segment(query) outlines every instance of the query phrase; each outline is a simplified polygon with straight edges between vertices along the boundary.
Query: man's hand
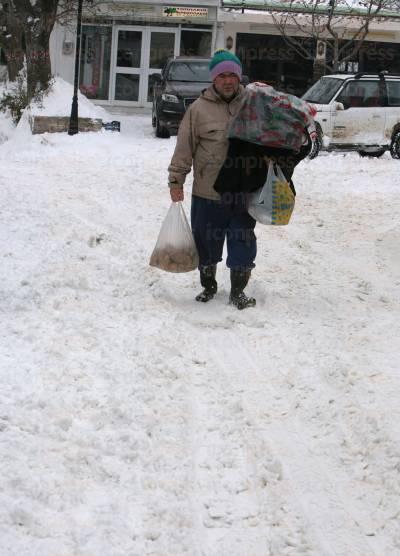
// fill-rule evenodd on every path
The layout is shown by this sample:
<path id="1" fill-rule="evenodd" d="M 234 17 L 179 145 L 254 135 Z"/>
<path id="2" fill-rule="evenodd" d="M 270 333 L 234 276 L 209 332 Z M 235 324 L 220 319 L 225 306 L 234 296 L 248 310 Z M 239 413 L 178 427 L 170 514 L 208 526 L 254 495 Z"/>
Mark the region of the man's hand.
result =
<path id="1" fill-rule="evenodd" d="M 170 192 L 171 200 L 174 202 L 178 202 L 183 201 L 184 197 L 184 193 L 183 188 L 175 187 L 174 188 L 170 188 Z"/>

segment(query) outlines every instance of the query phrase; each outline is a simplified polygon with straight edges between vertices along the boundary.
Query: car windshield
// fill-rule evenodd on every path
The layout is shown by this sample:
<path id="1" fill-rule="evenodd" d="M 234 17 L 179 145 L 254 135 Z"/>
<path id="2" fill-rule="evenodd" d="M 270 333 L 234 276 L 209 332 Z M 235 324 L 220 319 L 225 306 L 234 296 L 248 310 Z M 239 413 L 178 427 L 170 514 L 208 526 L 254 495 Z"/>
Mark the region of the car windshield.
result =
<path id="1" fill-rule="evenodd" d="M 211 82 L 210 72 L 208 67 L 209 61 L 176 61 L 171 64 L 168 71 L 167 80 L 172 81 L 204 82 Z"/>
<path id="2" fill-rule="evenodd" d="M 343 83 L 344 80 L 327 77 L 322 77 L 303 95 L 302 99 L 308 102 L 319 104 L 328 104 Z"/>

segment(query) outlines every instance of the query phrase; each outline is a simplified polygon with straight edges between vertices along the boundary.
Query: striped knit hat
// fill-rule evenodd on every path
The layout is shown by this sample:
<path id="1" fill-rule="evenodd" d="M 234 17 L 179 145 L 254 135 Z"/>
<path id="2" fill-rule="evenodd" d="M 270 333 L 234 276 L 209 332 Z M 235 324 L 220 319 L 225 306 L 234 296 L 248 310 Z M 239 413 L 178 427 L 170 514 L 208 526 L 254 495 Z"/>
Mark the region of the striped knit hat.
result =
<path id="1" fill-rule="evenodd" d="M 227 72 L 233 73 L 237 75 L 240 81 L 242 77 L 242 66 L 241 62 L 237 56 L 225 49 L 220 49 L 215 51 L 214 55 L 210 62 L 209 67 L 213 82 L 217 76 L 222 73 Z"/>

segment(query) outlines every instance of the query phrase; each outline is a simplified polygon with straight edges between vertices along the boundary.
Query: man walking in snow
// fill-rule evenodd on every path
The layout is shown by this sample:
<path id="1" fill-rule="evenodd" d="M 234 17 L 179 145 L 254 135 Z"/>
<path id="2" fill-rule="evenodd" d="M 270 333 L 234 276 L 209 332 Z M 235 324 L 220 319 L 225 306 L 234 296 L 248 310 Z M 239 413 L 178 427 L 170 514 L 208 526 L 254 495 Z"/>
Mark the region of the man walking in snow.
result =
<path id="1" fill-rule="evenodd" d="M 256 305 L 256 300 L 243 292 L 249 280 L 256 256 L 256 238 L 254 232 L 256 221 L 248 214 L 242 195 L 221 197 L 213 187 L 220 170 L 225 161 L 229 144 L 227 136 L 227 129 L 231 119 L 238 113 L 244 94 L 244 88 L 240 83 L 242 75 L 242 65 L 239 59 L 229 51 L 221 49 L 214 54 L 209 66 L 213 82 L 187 110 L 179 128 L 176 147 L 169 168 L 169 179 L 170 195 L 173 202 L 183 201 L 184 196 L 183 187 L 186 176 L 193 166 L 193 181 L 191 215 L 191 226 L 199 257 L 200 282 L 204 290 L 195 299 L 201 302 L 207 302 L 213 298 L 217 291 L 216 271 L 218 262 L 222 260 L 224 242 L 227 241 L 227 265 L 230 269 L 231 287 L 229 302 L 240 309 Z"/>

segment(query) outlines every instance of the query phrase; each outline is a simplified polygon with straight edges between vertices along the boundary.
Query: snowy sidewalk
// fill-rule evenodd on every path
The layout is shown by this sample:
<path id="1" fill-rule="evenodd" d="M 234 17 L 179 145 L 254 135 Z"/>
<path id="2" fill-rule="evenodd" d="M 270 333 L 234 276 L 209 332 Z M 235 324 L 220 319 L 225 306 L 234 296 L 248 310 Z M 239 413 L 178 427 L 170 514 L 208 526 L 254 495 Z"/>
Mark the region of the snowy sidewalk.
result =
<path id="1" fill-rule="evenodd" d="M 214 301 L 202 306 L 193 301 L 199 289 L 197 273 L 173 276 L 148 266 L 148 260 L 169 203 L 165 173 L 176 141 L 154 139 L 148 114 L 121 118 L 122 134 L 45 135 L 28 139 L 23 135 L 0 146 L 1 275 L 0 430 L 0 554 L 6 556 L 400 556 L 400 400 L 400 284 L 399 163 L 386 155 L 380 160 L 361 159 L 356 155 L 323 155 L 296 168 L 297 205 L 291 225 L 283 228 L 256 227 L 259 254 L 249 292 L 257 298 L 257 308 L 239 312 L 227 304 L 229 276 L 223 263 L 218 268 L 219 291 Z M 189 211 L 190 179 L 186 188 L 185 208 Z"/>

